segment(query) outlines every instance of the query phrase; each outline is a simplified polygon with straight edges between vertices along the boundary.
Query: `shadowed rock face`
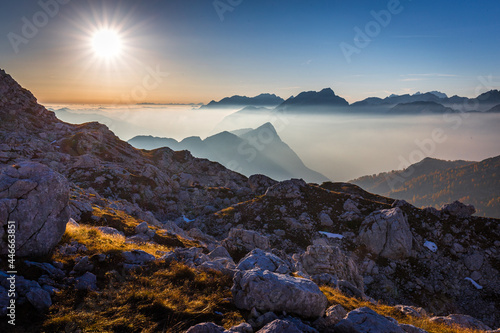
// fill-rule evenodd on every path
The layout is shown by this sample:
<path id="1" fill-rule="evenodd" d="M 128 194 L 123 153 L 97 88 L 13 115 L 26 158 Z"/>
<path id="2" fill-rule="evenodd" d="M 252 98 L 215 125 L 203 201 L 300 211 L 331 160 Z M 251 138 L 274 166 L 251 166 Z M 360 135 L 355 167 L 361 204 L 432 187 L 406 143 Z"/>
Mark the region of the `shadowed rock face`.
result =
<path id="1" fill-rule="evenodd" d="M 69 184 L 65 178 L 42 164 L 29 162 L 23 162 L 17 165 L 0 166 L 0 237 L 2 241 L 0 245 L 0 252 L 5 255 L 8 251 L 8 243 L 3 241 L 7 237 L 3 234 L 7 231 L 6 224 L 10 221 L 15 221 L 15 233 L 16 255 L 21 256 L 37 256 L 47 254 L 60 240 L 65 230 L 69 217 Z"/>

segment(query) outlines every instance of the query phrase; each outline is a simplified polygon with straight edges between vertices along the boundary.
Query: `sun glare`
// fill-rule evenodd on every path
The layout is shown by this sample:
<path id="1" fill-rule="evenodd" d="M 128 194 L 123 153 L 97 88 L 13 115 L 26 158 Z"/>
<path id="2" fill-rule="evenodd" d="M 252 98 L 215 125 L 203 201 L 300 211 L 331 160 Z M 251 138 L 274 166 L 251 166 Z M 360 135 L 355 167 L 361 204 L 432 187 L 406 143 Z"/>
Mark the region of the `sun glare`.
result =
<path id="1" fill-rule="evenodd" d="M 122 48 L 122 44 L 120 36 L 115 31 L 109 30 L 101 30 L 96 32 L 92 38 L 92 47 L 95 54 L 101 57 L 108 58 L 112 58 L 118 56 L 120 53 Z"/>

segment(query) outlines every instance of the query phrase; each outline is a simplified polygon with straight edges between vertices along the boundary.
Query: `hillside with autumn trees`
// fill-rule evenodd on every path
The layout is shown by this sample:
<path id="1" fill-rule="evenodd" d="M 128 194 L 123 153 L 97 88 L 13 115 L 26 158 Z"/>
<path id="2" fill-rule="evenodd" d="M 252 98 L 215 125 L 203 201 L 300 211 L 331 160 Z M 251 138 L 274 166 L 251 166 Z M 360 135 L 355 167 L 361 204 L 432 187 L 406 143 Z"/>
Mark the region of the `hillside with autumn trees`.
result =
<path id="1" fill-rule="evenodd" d="M 438 208 L 445 204 L 458 200 L 464 203 L 474 205 L 478 216 L 500 217 L 500 155 L 478 162 L 456 161 L 445 161 L 428 158 L 403 170 L 362 177 L 350 182 L 362 187 L 368 191 L 378 194 L 404 200 L 418 207 L 432 206 Z"/>

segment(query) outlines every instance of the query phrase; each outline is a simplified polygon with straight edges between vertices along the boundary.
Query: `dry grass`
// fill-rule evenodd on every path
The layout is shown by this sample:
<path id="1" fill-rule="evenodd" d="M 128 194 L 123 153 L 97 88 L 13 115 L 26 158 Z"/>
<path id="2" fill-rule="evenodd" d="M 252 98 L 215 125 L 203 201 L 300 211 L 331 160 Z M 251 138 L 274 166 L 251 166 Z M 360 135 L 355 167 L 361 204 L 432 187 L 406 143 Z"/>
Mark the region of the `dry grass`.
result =
<path id="1" fill-rule="evenodd" d="M 397 320 L 401 324 L 409 324 L 423 329 L 431 333 L 479 333 L 484 331 L 467 329 L 457 326 L 450 326 L 445 324 L 437 323 L 430 321 L 429 317 L 423 316 L 422 318 L 418 318 L 406 315 L 395 308 L 380 303 L 376 305 L 366 301 L 344 295 L 339 290 L 326 286 L 321 286 L 320 289 L 326 295 L 330 305 L 340 304 L 348 311 L 349 311 L 362 307 L 367 307 L 382 315 L 391 317 Z"/>
<path id="2" fill-rule="evenodd" d="M 136 249 L 142 250 L 158 257 L 160 256 L 161 252 L 172 251 L 172 247 L 150 243 L 129 243 L 125 242 L 125 237 L 117 235 L 109 235 L 103 233 L 94 227 L 83 225 L 76 227 L 68 225 L 65 233 L 60 244 L 69 243 L 75 241 L 86 246 L 87 250 L 86 255 L 91 255 L 105 253 L 130 251 Z M 71 256 L 63 256 L 56 250 L 53 255 L 53 259 L 60 261 L 65 262 L 72 258 Z"/>
<path id="3" fill-rule="evenodd" d="M 198 322 L 210 321 L 223 325 L 228 328 L 243 321 L 242 317 L 230 302 L 230 287 L 232 283 L 231 278 L 216 272 L 202 272 L 178 263 L 174 263 L 166 267 L 159 264 L 153 265 L 142 272 L 118 277 L 116 272 L 109 272 L 104 276 L 105 286 L 98 292 L 85 292 L 65 291 L 57 296 L 48 318 L 42 327 L 45 332 L 82 330 L 86 332 L 181 332 Z"/>

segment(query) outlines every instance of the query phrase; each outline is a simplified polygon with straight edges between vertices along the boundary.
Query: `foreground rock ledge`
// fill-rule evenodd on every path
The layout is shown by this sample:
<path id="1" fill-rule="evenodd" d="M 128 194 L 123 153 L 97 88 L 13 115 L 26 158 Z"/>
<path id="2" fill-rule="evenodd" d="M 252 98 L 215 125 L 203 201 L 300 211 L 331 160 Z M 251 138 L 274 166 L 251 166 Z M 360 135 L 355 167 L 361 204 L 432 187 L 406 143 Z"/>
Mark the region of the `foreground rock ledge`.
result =
<path id="1" fill-rule="evenodd" d="M 316 284 L 310 280 L 292 277 L 286 275 L 274 273 L 266 270 L 255 269 L 247 271 L 240 271 L 235 275 L 232 290 L 233 298 L 235 305 L 239 308 L 249 310 L 255 307 L 259 311 L 264 313 L 270 311 L 278 313 L 285 312 L 307 318 L 316 318 L 323 315 L 327 305 L 327 299 Z"/>

